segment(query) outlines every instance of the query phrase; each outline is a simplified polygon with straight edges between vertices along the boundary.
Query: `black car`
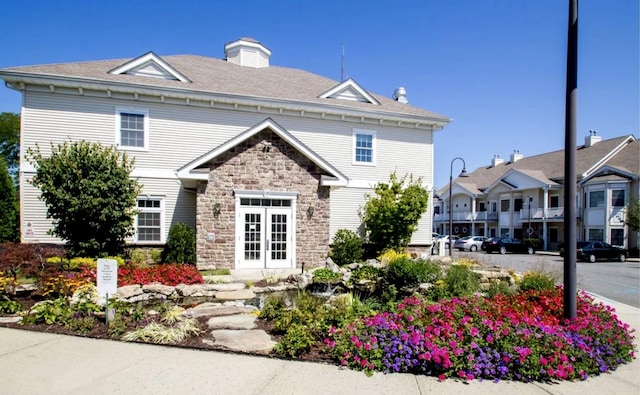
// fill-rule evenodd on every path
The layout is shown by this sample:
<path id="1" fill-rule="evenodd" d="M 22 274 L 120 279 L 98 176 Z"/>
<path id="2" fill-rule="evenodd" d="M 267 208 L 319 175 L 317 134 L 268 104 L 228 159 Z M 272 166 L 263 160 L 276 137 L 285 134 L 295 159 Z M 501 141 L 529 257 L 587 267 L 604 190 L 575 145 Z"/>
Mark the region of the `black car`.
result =
<path id="1" fill-rule="evenodd" d="M 484 243 L 482 249 L 486 251 L 487 253 L 491 253 L 495 251 L 504 254 L 508 252 L 517 253 L 522 253 L 533 254 L 535 251 L 534 247 L 529 243 L 523 241 L 519 239 L 510 237 L 501 237 L 499 238 L 494 238 Z"/>
<path id="2" fill-rule="evenodd" d="M 598 241 L 579 241 L 577 244 L 577 259 L 593 263 L 597 260 L 617 260 L 621 262 L 625 262 L 628 256 L 628 251 L 622 248 L 613 246 L 607 243 Z"/>

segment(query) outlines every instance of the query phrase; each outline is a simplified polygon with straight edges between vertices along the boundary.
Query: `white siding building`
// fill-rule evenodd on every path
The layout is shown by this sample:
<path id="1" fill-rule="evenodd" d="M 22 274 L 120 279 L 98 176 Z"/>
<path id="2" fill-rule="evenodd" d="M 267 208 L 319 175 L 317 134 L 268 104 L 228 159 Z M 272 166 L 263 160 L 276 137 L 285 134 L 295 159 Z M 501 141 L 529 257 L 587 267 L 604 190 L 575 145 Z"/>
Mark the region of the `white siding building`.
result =
<path id="1" fill-rule="evenodd" d="M 191 55 L 158 57 L 152 51 L 137 58 L 10 68 L 0 70 L 0 76 L 8 86 L 23 93 L 21 120 L 21 152 L 38 145 L 45 156 L 53 143 L 84 140 L 117 147 L 136 159 L 133 175 L 143 186 L 138 202 L 135 236 L 129 242 L 135 245 L 162 246 L 172 225 L 183 221 L 196 229 L 199 268 L 291 268 L 320 265 L 326 257 L 332 237 L 339 228 L 357 230 L 361 226 L 358 211 L 374 184 L 388 180 L 392 171 L 422 177 L 425 188 L 433 188 L 433 133 L 449 123 L 446 117 L 407 104 L 404 88 L 397 90 L 397 100 L 370 93 L 353 80 L 337 81 L 300 70 L 269 65 L 271 51 L 254 39 L 244 38 L 225 44 L 225 60 Z M 38 191 L 27 182 L 36 172 L 23 157 L 20 166 L 21 241 L 26 242 L 63 242 L 46 234 L 51 226 Z M 425 214 L 411 243 L 416 247 L 431 244 L 432 216 Z"/>

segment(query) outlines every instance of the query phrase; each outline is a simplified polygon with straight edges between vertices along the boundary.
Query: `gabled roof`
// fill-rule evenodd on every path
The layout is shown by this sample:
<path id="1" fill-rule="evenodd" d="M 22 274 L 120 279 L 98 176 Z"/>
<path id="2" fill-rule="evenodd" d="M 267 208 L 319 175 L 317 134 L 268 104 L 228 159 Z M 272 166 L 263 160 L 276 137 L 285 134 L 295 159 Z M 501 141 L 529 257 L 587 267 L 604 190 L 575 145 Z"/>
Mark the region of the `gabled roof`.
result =
<path id="1" fill-rule="evenodd" d="M 342 100 L 348 100 L 368 103 L 377 105 L 381 104 L 376 99 L 352 79 L 349 79 L 337 85 L 328 91 L 320 95 L 320 98 L 328 98 Z"/>
<path id="2" fill-rule="evenodd" d="M 508 171 L 514 169 L 539 180 L 547 179 L 559 185 L 563 183 L 564 175 L 564 149 L 551 152 L 523 158 L 515 162 L 508 162 L 493 166 L 481 167 L 468 174 L 468 177 L 463 179 L 459 178 L 454 179 L 454 183 L 462 182 L 466 184 L 473 184 L 481 191 L 485 191 L 502 179 Z M 631 166 L 635 168 L 635 174 L 638 174 L 638 142 L 633 135 L 629 135 L 601 141 L 589 147 L 583 145 L 576 148 L 576 172 L 579 180 L 596 170 L 596 163 L 601 166 L 605 163 L 612 166 Z M 607 161 L 603 163 L 603 158 L 607 158 Z M 633 169 L 628 169 L 633 173 Z M 448 184 L 444 188 L 448 188 Z"/>
<path id="3" fill-rule="evenodd" d="M 221 59 L 192 55 L 157 56 L 150 53 L 134 60 L 123 59 L 17 67 L 0 69 L 0 77 L 18 89 L 21 83 L 39 84 L 91 89 L 108 89 L 116 91 L 163 95 L 179 98 L 198 99 L 214 102 L 233 103 L 244 103 L 290 109 L 296 111 L 313 111 L 391 121 L 403 126 L 428 125 L 436 131 L 449 123 L 450 119 L 442 115 L 394 100 L 389 97 L 369 93 L 353 82 L 348 82 L 343 93 L 355 92 L 368 100 L 338 100 L 333 97 L 320 97 L 343 84 L 338 81 L 298 69 L 274 66 L 258 68 L 244 67 Z M 144 58 L 174 76 L 182 75 L 191 82 L 187 83 L 177 80 L 122 74 L 114 71 L 137 71 L 136 66 Z"/>
<path id="4" fill-rule="evenodd" d="M 256 125 L 239 134 L 205 154 L 195 159 L 178 170 L 178 177 L 182 179 L 189 179 L 208 180 L 208 173 L 197 172 L 197 168 L 207 163 L 253 136 L 267 129 L 273 132 L 292 146 L 308 159 L 329 174 L 326 178 L 324 175 L 321 181 L 322 185 L 343 186 L 347 184 L 348 178 L 336 168 L 313 151 L 296 138 L 271 118 L 267 118 Z"/>
<path id="5" fill-rule="evenodd" d="M 151 51 L 147 53 L 127 62 L 109 71 L 110 74 L 119 75 L 125 74 L 137 76 L 143 76 L 159 78 L 170 80 L 177 80 L 183 82 L 191 82 L 190 80 Z"/>

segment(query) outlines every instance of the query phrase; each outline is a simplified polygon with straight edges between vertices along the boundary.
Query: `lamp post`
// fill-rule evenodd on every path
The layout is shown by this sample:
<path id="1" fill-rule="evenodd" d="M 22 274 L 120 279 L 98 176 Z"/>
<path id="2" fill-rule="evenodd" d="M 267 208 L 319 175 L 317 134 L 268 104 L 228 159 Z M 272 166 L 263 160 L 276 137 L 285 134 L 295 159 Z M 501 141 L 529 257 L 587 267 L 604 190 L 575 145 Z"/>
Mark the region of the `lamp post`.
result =
<path id="1" fill-rule="evenodd" d="M 466 172 L 466 165 L 465 160 L 459 157 L 455 157 L 451 162 L 450 171 L 449 196 L 449 233 L 448 237 L 449 239 L 449 256 L 452 257 L 452 248 L 453 242 L 452 238 L 453 220 L 452 216 L 453 216 L 452 194 L 453 168 L 453 163 L 457 160 L 461 160 L 463 164 L 463 168 L 461 172 L 458 177 L 468 177 L 468 174 Z"/>
<path id="2" fill-rule="evenodd" d="M 531 196 L 527 196 L 528 200 L 528 223 L 527 234 L 530 238 L 531 237 L 531 233 L 530 235 L 531 229 L 531 204 L 533 199 Z"/>

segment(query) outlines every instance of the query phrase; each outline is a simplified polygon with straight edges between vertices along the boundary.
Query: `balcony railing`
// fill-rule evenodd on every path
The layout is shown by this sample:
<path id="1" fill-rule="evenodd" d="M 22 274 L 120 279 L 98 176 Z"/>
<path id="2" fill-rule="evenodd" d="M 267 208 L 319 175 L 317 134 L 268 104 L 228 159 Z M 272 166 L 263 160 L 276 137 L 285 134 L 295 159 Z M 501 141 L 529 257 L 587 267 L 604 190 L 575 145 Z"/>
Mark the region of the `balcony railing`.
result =
<path id="1" fill-rule="evenodd" d="M 546 220 L 548 221 L 563 220 L 564 216 L 564 207 L 555 207 L 553 208 L 547 208 L 546 211 L 542 208 L 530 209 L 524 209 L 520 210 L 520 221 L 523 222 L 529 221 L 529 219 L 536 221 Z M 476 213 L 466 212 L 453 212 L 453 221 L 460 222 L 476 222 L 497 221 L 499 212 L 489 212 L 485 211 Z M 443 214 L 434 214 L 433 221 L 436 222 L 449 222 L 449 216 L 447 212 Z M 529 218 L 529 213 L 532 216 Z"/>

